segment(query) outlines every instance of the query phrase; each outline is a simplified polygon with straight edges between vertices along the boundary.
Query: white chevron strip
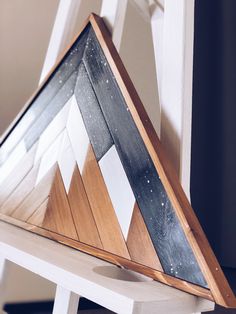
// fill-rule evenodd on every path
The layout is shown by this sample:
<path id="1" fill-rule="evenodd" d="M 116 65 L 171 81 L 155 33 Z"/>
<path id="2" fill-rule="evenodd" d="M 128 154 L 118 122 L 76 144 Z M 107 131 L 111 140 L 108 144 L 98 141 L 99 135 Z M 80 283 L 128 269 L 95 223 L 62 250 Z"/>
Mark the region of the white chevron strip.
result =
<path id="1" fill-rule="evenodd" d="M 65 129 L 56 139 L 46 152 L 43 155 L 41 160 L 37 178 L 35 185 L 36 186 L 42 179 L 56 162 L 58 161 L 60 154 L 63 141 L 65 133 Z"/>
<path id="2" fill-rule="evenodd" d="M 84 165 L 90 143 L 88 135 L 84 125 L 84 123 L 79 109 L 77 103 L 75 96 L 72 96 L 72 100 L 71 107 L 68 119 L 66 128 L 68 133 L 76 160 L 81 173 L 83 172 Z"/>
<path id="3" fill-rule="evenodd" d="M 27 152 L 26 149 L 24 142 L 25 141 L 21 141 L 16 147 L 6 161 L 0 168 L 0 183 L 2 183 L 7 177 L 11 172 L 17 164 L 26 153 Z"/>
<path id="4" fill-rule="evenodd" d="M 36 155 L 35 159 L 35 163 L 37 163 L 40 158 L 42 157 L 43 153 L 47 150 L 50 145 L 63 130 L 65 127 L 67 122 L 68 116 L 70 109 L 72 98 L 70 98 L 65 105 L 55 117 L 51 123 L 49 124 L 40 137 Z"/>
<path id="5" fill-rule="evenodd" d="M 114 144 L 105 155 L 100 159 L 99 164 L 100 168 L 107 187 L 114 208 L 124 236 L 125 240 L 127 240 L 129 228 L 131 221 L 133 211 L 135 202 L 135 198 L 127 177 L 119 157 Z"/>
<path id="6" fill-rule="evenodd" d="M 73 174 L 76 164 L 75 158 L 67 132 L 66 130 L 64 136 L 62 143 L 61 152 L 59 153 L 59 157 L 58 162 L 65 189 L 68 194 L 70 186 Z"/>

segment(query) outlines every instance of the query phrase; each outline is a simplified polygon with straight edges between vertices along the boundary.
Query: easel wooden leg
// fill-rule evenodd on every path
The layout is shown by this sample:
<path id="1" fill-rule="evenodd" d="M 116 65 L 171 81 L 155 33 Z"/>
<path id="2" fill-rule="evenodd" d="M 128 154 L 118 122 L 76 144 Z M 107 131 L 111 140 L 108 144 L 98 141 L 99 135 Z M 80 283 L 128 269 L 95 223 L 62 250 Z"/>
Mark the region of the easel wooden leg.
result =
<path id="1" fill-rule="evenodd" d="M 78 309 L 79 300 L 80 296 L 60 286 L 57 286 L 54 304 L 53 310 L 53 314 L 76 314 Z"/>
<path id="2" fill-rule="evenodd" d="M 6 286 L 7 268 L 8 270 L 7 264 L 8 266 L 8 262 L 4 257 L 0 256 L 0 314 L 5 314 L 7 313 L 3 311 L 3 307 L 5 302 Z"/>

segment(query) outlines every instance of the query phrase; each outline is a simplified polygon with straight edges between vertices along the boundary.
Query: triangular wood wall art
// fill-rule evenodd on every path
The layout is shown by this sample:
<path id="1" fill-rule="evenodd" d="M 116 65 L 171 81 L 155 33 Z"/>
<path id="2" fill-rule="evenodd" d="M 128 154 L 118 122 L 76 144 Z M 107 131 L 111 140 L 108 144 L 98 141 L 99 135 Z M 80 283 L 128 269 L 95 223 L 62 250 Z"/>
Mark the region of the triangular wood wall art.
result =
<path id="1" fill-rule="evenodd" d="M 169 164 L 156 134 L 114 46 L 101 18 L 95 15 L 91 15 L 80 34 L 48 77 L 26 106 L 9 131 L 2 137 L 0 152 L 0 219 L 73 247 L 108 261 L 137 271 L 169 285 L 216 302 L 224 306 L 236 307 L 236 300 L 228 284 L 173 170 Z"/>

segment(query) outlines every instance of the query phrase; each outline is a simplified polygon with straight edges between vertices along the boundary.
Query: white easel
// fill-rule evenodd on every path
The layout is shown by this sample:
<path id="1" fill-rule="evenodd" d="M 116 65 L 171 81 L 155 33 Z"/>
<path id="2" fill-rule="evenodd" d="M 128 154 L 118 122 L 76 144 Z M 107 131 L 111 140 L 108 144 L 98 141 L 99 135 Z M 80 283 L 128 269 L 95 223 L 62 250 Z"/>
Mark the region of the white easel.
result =
<path id="1" fill-rule="evenodd" d="M 41 82 L 53 65 L 60 53 L 70 41 L 90 12 L 94 12 L 103 16 L 113 34 L 113 40 L 126 66 L 157 131 L 166 144 L 167 150 L 175 164 L 185 191 L 189 196 L 191 132 L 191 96 L 193 41 L 194 0 L 64 0 L 60 0 L 57 14 L 40 80 Z M 7 273 L 8 262 L 12 262 L 55 283 L 57 287 L 53 314 L 73 314 L 77 312 L 79 296 L 85 297 L 117 313 L 133 313 L 188 314 L 213 310 L 214 303 L 188 294 L 169 287 L 132 272 L 127 272 L 100 260 L 2 222 L 0 222 L 0 249 L 1 291 L 3 291 Z M 141 37 L 142 41 L 131 47 L 129 43 L 132 36 Z M 1 293 L 0 304 L 4 305 L 4 294 Z M 148 81 L 148 90 L 144 84 Z"/>
<path id="2" fill-rule="evenodd" d="M 7 224 L 0 221 L 0 250 L 2 273 L 4 273 L 4 263 L 6 267 L 9 261 L 14 263 L 53 282 L 57 285 L 53 314 L 73 314 L 77 313 L 78 306 L 80 295 L 116 313 L 129 314 L 133 313 L 138 314 L 152 314 L 156 313 L 165 314 L 185 314 L 209 311 L 214 308 L 214 303 L 188 294 L 154 281 L 146 277 L 133 272 L 120 269 L 108 263 L 93 257 L 57 243 Z M 1 277 L 1 290 L 4 290 L 4 276 Z M 1 305 L 5 300 L 1 294 Z"/>

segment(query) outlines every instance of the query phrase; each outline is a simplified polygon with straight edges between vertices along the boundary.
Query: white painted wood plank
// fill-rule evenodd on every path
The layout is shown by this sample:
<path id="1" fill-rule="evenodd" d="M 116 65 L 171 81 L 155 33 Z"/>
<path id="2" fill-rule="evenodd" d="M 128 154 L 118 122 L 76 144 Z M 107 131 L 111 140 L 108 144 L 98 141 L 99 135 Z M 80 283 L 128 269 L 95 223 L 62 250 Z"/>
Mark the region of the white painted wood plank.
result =
<path id="1" fill-rule="evenodd" d="M 84 165 L 90 143 L 88 135 L 86 129 L 84 125 L 83 119 L 79 109 L 78 106 L 75 96 L 73 96 L 72 99 L 71 108 L 66 126 L 68 134 L 78 166 L 81 173 L 83 172 Z"/>
<path id="2" fill-rule="evenodd" d="M 190 201 L 190 182 L 191 160 L 191 145 L 192 123 L 192 95 L 193 73 L 193 53 L 194 31 L 194 8 L 195 0 L 191 0 L 189 1 L 185 1 L 185 25 L 184 27 L 185 31 L 184 38 L 185 36 L 184 49 L 184 74 L 183 83 L 184 87 L 183 94 L 183 111 L 182 130 L 181 147 L 180 176 L 180 180 L 183 187 Z"/>
<path id="3" fill-rule="evenodd" d="M 58 285 L 56 290 L 55 301 L 54 300 L 53 314 L 77 314 L 78 309 L 79 299 L 80 297 L 76 294 Z"/>
<path id="4" fill-rule="evenodd" d="M 17 132 L 14 133 L 14 135 L 9 136 L 7 140 L 4 144 L 4 150 L 5 148 L 8 152 L 11 148 L 16 146 L 22 138 L 27 129 L 28 129 L 33 121 L 34 121 L 35 117 L 34 113 L 30 112 L 28 112 L 27 117 L 26 116 L 24 122 L 21 126 L 20 122 L 17 127 Z M 0 157 L 0 163 L 2 158 L 4 161 L 6 156 L 4 153 L 1 159 Z M 0 143 L 3 139 L 4 137 L 4 133 L 2 138 L 1 136 L 0 139 Z"/>
<path id="5" fill-rule="evenodd" d="M 117 10 L 112 32 L 112 38 L 115 45 L 140 97 L 148 114 L 157 133 L 160 134 L 160 108 L 156 72 L 154 52 L 152 37 L 152 30 L 150 20 L 150 15 L 148 18 L 148 7 L 145 1 L 137 0 L 126 0 L 118 2 Z"/>
<path id="6" fill-rule="evenodd" d="M 34 164 L 36 164 L 43 154 L 48 148 L 50 145 L 63 130 L 65 128 L 67 121 L 71 103 L 71 98 L 70 98 L 65 105 L 55 117 L 52 121 L 47 127 L 41 135 L 40 137 Z"/>
<path id="7" fill-rule="evenodd" d="M 6 288 L 7 278 L 9 267 L 9 261 L 6 260 L 4 256 L 5 255 L 0 254 L 0 314 L 7 314 L 5 313 L 7 312 L 3 311 L 3 307 L 6 300 L 5 301 L 6 295 Z"/>
<path id="8" fill-rule="evenodd" d="M 61 54 L 66 48 L 74 37 L 80 30 L 85 20 L 90 13 L 94 12 L 99 14 L 101 6 L 101 0 L 60 0 L 56 17 L 54 24 L 53 29 L 50 40 L 39 82 L 40 83 L 43 81 L 51 69 L 54 65 Z"/>
<path id="9" fill-rule="evenodd" d="M 162 77 L 160 89 L 161 109 L 161 139 L 173 164 L 179 176 L 183 187 L 189 197 L 190 169 L 191 143 L 191 119 L 192 97 L 192 80 L 193 58 L 193 43 L 194 11 L 194 0 L 178 0 L 180 1 L 165 0 L 164 16 L 163 43 L 163 54 Z"/>
<path id="10" fill-rule="evenodd" d="M 55 63 L 59 54 L 65 48 L 65 44 L 66 37 L 70 34 L 71 28 L 75 21 L 81 0 L 60 0 L 56 17 L 51 36 L 45 60 L 40 78 L 40 83 L 42 82 L 48 73 Z M 69 25 L 69 19 L 72 22 Z"/>
<path id="11" fill-rule="evenodd" d="M 152 314 L 161 313 L 186 314 L 198 312 L 199 308 L 198 298 L 188 294 L 154 281 L 146 280 L 142 277 L 141 281 L 137 281 L 124 280 L 124 273 L 120 274 L 122 270 L 108 263 L 55 242 L 28 232 L 0 221 L 0 253 L 7 259 L 63 287 L 68 290 L 85 297 L 117 313 L 127 313 Z M 205 310 L 212 310 L 214 306 L 214 302 L 206 301 L 205 306 Z M 104 275 L 104 267 L 109 269 L 109 273 L 113 275 L 113 279 Z M 130 278 L 132 272 L 128 272 Z"/>
<path id="12" fill-rule="evenodd" d="M 35 183 L 35 187 L 38 184 L 47 173 L 58 160 L 59 157 L 65 133 L 65 131 L 63 131 L 56 139 L 53 143 L 44 154 L 42 157 L 40 164 L 38 173 L 37 178 Z"/>
<path id="13" fill-rule="evenodd" d="M 118 4 L 119 0 L 112 0 L 114 1 L 108 0 L 103 0 L 102 3 L 101 12 L 100 10 L 100 15 L 104 20 L 107 26 L 111 33 L 114 27 L 117 15 Z"/>
<path id="14" fill-rule="evenodd" d="M 76 164 L 75 158 L 74 155 L 68 135 L 66 130 L 63 140 L 61 150 L 59 155 L 58 162 L 62 177 L 66 192 L 68 193 L 69 191 L 71 181 Z"/>
<path id="15" fill-rule="evenodd" d="M 7 177 L 15 167 L 17 164 L 26 153 L 27 152 L 26 149 L 24 141 L 21 141 L 15 148 L 3 165 L 0 168 L 0 183 L 2 183 Z"/>
<path id="16" fill-rule="evenodd" d="M 164 12 L 164 7 L 160 2 L 156 2 L 153 0 L 150 6 L 151 25 L 152 31 L 152 36 L 154 51 L 156 68 L 156 72 L 158 84 L 158 87 L 162 86 L 161 85 L 162 77 L 162 68 L 163 60 L 162 62 L 163 54 L 163 34 Z M 159 100 L 160 96 L 161 90 L 159 87 Z"/>
<path id="17" fill-rule="evenodd" d="M 132 217 L 135 202 L 135 198 L 122 164 L 119 157 L 116 149 L 114 144 L 109 150 L 102 158 L 99 162 L 99 165 L 107 188 L 114 208 L 121 228 L 124 236 L 125 240 L 127 240 L 129 228 Z"/>
<path id="18" fill-rule="evenodd" d="M 103 0 L 103 3 L 101 11 L 101 17 L 103 17 L 105 22 L 106 22 L 109 29 L 112 34 L 112 39 L 115 46 L 118 51 L 120 50 L 124 29 L 124 25 L 126 17 L 126 13 L 128 2 L 130 0 L 121 0 L 123 1 L 116 0 L 112 1 L 108 0 Z"/>

